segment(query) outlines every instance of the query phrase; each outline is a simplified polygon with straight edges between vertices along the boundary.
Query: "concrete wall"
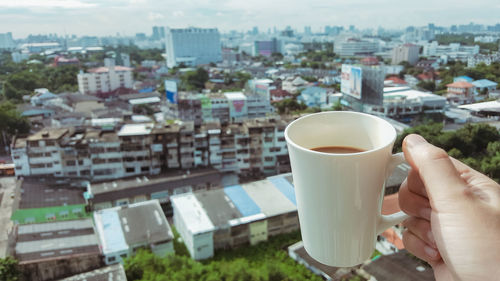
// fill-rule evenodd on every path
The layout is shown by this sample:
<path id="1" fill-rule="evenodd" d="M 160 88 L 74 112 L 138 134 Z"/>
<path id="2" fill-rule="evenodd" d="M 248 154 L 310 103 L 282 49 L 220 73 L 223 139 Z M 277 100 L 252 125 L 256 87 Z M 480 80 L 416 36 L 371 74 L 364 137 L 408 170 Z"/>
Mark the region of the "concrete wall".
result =
<path id="1" fill-rule="evenodd" d="M 99 255 L 91 255 L 83 257 L 67 258 L 36 263 L 22 264 L 20 266 L 25 275 L 24 276 L 25 280 L 37 281 L 41 281 L 58 279 L 93 270 L 104 266 Z"/>

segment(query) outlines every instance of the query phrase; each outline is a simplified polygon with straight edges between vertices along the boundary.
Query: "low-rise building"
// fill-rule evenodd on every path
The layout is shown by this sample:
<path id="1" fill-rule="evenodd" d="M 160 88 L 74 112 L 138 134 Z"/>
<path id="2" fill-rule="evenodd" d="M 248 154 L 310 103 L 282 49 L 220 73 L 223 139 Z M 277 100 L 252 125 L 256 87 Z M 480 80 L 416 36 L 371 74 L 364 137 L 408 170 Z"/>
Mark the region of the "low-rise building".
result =
<path id="1" fill-rule="evenodd" d="M 479 80 L 474 81 L 470 84 L 473 84 L 476 91 L 476 94 L 487 94 L 497 89 L 498 83 L 491 81 L 487 79 L 481 79 Z"/>
<path id="2" fill-rule="evenodd" d="M 226 187 L 222 189 L 176 195 L 171 198 L 174 211 L 174 223 L 185 243 L 192 257 L 197 260 L 212 257 L 215 249 L 224 249 L 249 244 L 253 245 L 266 240 L 271 236 L 296 230 L 299 228 L 295 197 L 290 174 L 279 175 L 264 180 L 245 184 Z"/>
<path id="3" fill-rule="evenodd" d="M 95 233 L 91 218 L 90 219 L 76 220 L 36 224 L 22 225 L 17 226 L 16 234 L 15 256 L 19 263 L 22 269 L 27 275 L 28 280 L 42 281 L 47 280 L 53 280 L 100 268 L 103 264 L 101 260 L 101 253 L 98 239 Z"/>
<path id="4" fill-rule="evenodd" d="M 12 214 L 11 220 L 16 224 L 26 224 L 79 219 L 91 216 L 85 209 L 86 204 L 83 195 L 84 190 L 80 187 L 74 186 L 64 183 L 58 183 L 54 181 L 50 182 L 41 182 L 40 180 L 26 179 L 18 182 L 19 189 L 23 191 L 16 195 L 20 197 L 16 202 L 16 206 Z"/>
<path id="5" fill-rule="evenodd" d="M 451 83 L 446 85 L 447 89 L 447 99 L 451 102 L 457 104 L 466 104 L 470 103 L 474 101 L 474 95 L 475 89 L 474 85 L 468 82 L 462 81 L 458 82 Z"/>
<path id="6" fill-rule="evenodd" d="M 491 65 L 491 63 L 500 61 L 500 52 L 496 52 L 492 54 L 479 54 L 473 55 L 468 57 L 467 62 L 467 67 L 472 68 L 477 66 L 478 64 L 483 63 L 486 65 Z"/>
<path id="7" fill-rule="evenodd" d="M 101 210 L 94 213 L 94 220 L 104 256 L 104 261 L 107 265 L 122 262 L 124 259 L 133 255 L 141 248 L 149 248 L 152 252 L 161 257 L 174 253 L 173 242 L 173 233 L 160 205 L 158 200 L 151 200 L 143 202 Z"/>
<path id="8" fill-rule="evenodd" d="M 183 171 L 177 171 L 166 174 L 164 176 L 156 178 L 139 177 L 108 182 L 94 183 L 87 184 L 87 190 L 85 194 L 85 198 L 87 202 L 93 210 L 99 210 L 119 206 L 123 206 L 134 203 L 138 203 L 149 200 L 157 199 L 162 203 L 167 203 L 172 195 L 188 192 L 201 190 L 205 190 L 220 186 L 221 178 L 221 174 L 216 169 L 208 169 L 189 170 L 189 172 Z"/>

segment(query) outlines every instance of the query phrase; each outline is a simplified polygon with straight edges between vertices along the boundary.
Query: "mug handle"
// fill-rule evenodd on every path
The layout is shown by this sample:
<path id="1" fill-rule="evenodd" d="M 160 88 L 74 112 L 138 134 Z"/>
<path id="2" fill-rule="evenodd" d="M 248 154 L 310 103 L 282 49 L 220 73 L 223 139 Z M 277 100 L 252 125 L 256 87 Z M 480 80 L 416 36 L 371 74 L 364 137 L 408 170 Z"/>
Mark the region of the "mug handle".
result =
<path id="1" fill-rule="evenodd" d="M 387 229 L 397 224 L 401 223 L 401 222 L 406 219 L 410 217 L 402 211 L 389 215 L 385 215 L 379 214 L 379 217 L 377 225 L 377 235 L 379 235 Z M 401 164 L 406 162 L 406 161 L 402 152 L 392 155 L 387 168 L 386 181 L 393 172 L 396 167 Z"/>

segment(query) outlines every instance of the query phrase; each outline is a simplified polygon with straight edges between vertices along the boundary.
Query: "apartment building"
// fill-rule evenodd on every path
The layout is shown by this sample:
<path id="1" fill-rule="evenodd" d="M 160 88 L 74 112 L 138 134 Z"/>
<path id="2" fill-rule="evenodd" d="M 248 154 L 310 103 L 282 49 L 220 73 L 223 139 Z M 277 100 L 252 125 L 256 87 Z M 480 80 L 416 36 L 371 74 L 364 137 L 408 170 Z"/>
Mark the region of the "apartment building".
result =
<path id="1" fill-rule="evenodd" d="M 479 54 L 480 49 L 479 45 L 469 46 L 464 46 L 459 43 L 452 43 L 448 45 L 439 45 L 437 41 L 432 41 L 434 42 L 427 43 L 423 45 L 423 50 L 422 55 L 428 57 L 437 57 L 446 56 L 452 59 L 456 60 L 467 61 L 469 56 L 473 56 Z"/>
<path id="2" fill-rule="evenodd" d="M 60 177 L 80 178 L 96 181 L 100 181 L 147 175 L 156 175 L 175 170 L 183 170 L 210 166 L 222 172 L 236 172 L 242 176 L 275 174 L 279 172 L 289 171 L 289 165 L 284 130 L 290 120 L 277 117 L 248 119 L 239 124 L 220 124 L 220 122 L 208 122 L 195 129 L 193 121 L 162 125 L 149 123 L 135 124 L 126 124 L 116 131 L 109 131 L 93 129 L 78 129 L 70 128 L 46 129 L 24 138 L 15 137 L 12 147 L 12 156 L 17 176 Z"/>
<path id="3" fill-rule="evenodd" d="M 204 122 L 217 121 L 222 124 L 226 124 L 234 122 L 241 122 L 247 119 L 264 117 L 273 112 L 273 108 L 270 103 L 269 94 L 265 94 L 237 92 L 198 94 L 180 92 L 177 107 L 178 116 L 182 120 L 194 121 L 195 126 L 199 126 Z"/>
<path id="4" fill-rule="evenodd" d="M 215 28 L 199 28 L 192 27 L 188 28 L 180 29 L 167 28 L 166 33 L 166 42 L 167 64 L 169 68 L 179 65 L 181 63 L 188 66 L 194 66 L 202 64 L 208 64 L 212 62 L 216 63 L 222 61 L 222 50 L 219 31 Z"/>
<path id="5" fill-rule="evenodd" d="M 406 61 L 411 65 L 415 65 L 417 62 L 419 58 L 419 52 L 420 48 L 418 45 L 410 44 L 404 44 L 394 48 L 392 51 L 392 64 L 398 64 L 404 61 Z"/>
<path id="6" fill-rule="evenodd" d="M 171 198 L 174 211 L 174 224 L 182 237 L 193 259 L 199 260 L 212 257 L 215 249 L 226 249 L 249 244 L 254 245 L 271 237 L 283 233 L 287 233 L 299 229 L 299 225 L 295 197 L 292 184 L 291 174 L 285 174 L 250 183 L 226 187 L 222 189 L 176 195 Z"/>
<path id="7" fill-rule="evenodd" d="M 107 62 L 107 66 L 90 69 L 85 73 L 82 70 L 77 76 L 79 93 L 88 94 L 105 93 L 110 92 L 119 88 L 133 88 L 133 83 L 132 68 L 123 66 L 115 66 L 114 62 Z"/>
<path id="8" fill-rule="evenodd" d="M 345 38 L 342 40 L 336 40 L 334 46 L 334 51 L 341 56 L 358 56 L 371 55 L 378 51 L 379 46 L 377 42 L 368 41 L 356 38 Z"/>

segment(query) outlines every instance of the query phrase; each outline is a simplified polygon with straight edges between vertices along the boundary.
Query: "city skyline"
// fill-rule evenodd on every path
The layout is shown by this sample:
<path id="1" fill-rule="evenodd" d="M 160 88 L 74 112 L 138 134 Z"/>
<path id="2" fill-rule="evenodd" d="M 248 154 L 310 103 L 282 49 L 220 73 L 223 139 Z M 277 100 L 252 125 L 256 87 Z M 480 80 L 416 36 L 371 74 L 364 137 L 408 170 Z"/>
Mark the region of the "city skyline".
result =
<path id="1" fill-rule="evenodd" d="M 280 1 L 270 2 L 262 0 L 247 2 L 232 0 L 210 0 L 177 2 L 172 0 L 166 3 L 155 0 L 106 1 L 102 0 L 52 0 L 46 1 L 20 0 L 15 2 L 0 1 L 0 18 L 2 22 L 0 32 L 12 32 L 15 39 L 26 37 L 29 34 L 48 34 L 48 33 L 104 36 L 120 34 L 127 36 L 137 33 L 151 33 L 151 26 L 185 27 L 189 26 L 206 27 L 216 27 L 223 32 L 231 30 L 245 31 L 257 26 L 261 32 L 266 32 L 270 28 L 282 29 L 289 25 L 302 31 L 304 26 L 311 26 L 314 33 L 318 32 L 328 25 L 355 26 L 362 29 L 382 27 L 392 29 L 399 29 L 410 25 L 421 26 L 431 23 L 441 26 L 473 23 L 491 25 L 498 23 L 499 3 L 493 0 L 477 0 L 474 6 L 467 6 L 451 1 L 441 1 L 437 3 L 429 0 L 425 0 L 409 4 L 391 0 L 379 0 L 366 3 L 358 0 L 349 2 L 333 1 L 329 2 L 314 0 L 307 3 L 296 1 Z"/>

